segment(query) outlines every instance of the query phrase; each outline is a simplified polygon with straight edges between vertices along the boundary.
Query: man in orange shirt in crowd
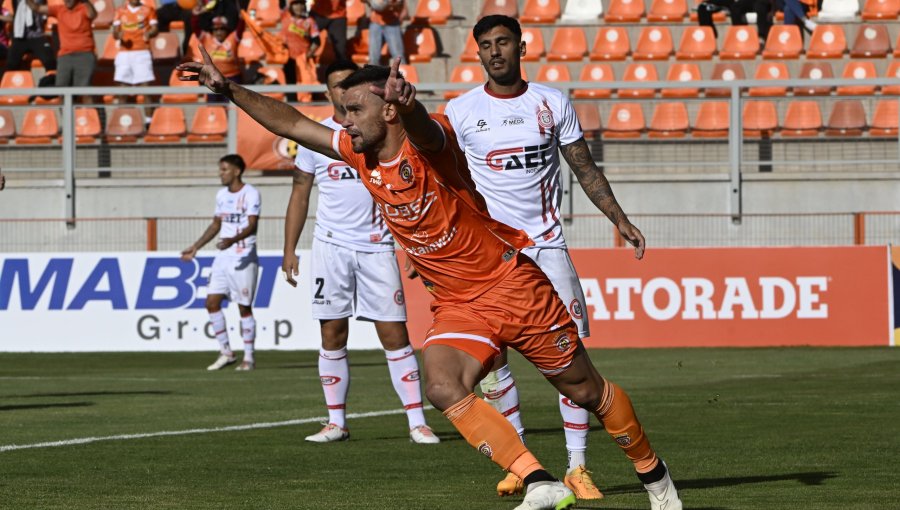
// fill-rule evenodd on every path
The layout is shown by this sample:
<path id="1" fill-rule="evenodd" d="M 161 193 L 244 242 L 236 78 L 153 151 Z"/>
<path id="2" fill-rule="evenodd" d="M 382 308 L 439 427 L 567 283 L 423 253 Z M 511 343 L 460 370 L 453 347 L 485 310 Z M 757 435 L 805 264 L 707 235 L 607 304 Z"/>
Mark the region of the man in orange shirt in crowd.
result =
<path id="1" fill-rule="evenodd" d="M 430 117 L 422 104 L 415 100 L 415 89 L 398 74 L 399 59 L 389 68 L 368 65 L 342 81 L 346 113 L 342 131 L 332 131 L 284 103 L 253 92 L 225 79 L 205 53 L 203 63 L 192 62 L 179 65 L 179 70 L 199 73 L 191 78 L 224 95 L 270 131 L 328 157 L 343 160 L 358 171 L 399 246 L 406 251 L 427 289 L 433 294 L 434 323 L 426 335 L 424 353 L 428 399 L 442 412 L 472 447 L 524 481 L 527 494 L 517 510 L 563 510 L 576 504 L 574 493 L 545 470 L 503 415 L 474 394 L 473 389 L 487 373 L 503 344 L 519 351 L 566 397 L 594 414 L 632 463 L 650 496 L 652 510 L 682 510 L 682 505 L 665 464 L 655 454 L 625 391 L 598 373 L 579 338 L 577 328 L 544 273 L 519 250 L 533 244 L 527 234 L 490 218 L 483 197 L 477 191 L 446 115 Z"/>
<path id="2" fill-rule="evenodd" d="M 311 14 L 319 30 L 327 30 L 328 37 L 332 44 L 336 58 L 336 60 L 344 60 L 348 59 L 347 50 L 347 0 L 316 0 L 311 9 Z"/>
<path id="3" fill-rule="evenodd" d="M 392 59 L 400 58 L 402 63 L 406 63 L 401 25 L 401 21 L 408 16 L 404 0 L 382 0 L 377 2 L 372 0 L 364 0 L 371 8 L 369 31 L 369 64 L 380 65 L 382 43 L 386 41 Z"/>
<path id="4" fill-rule="evenodd" d="M 155 9 L 151 6 L 142 4 L 141 0 L 130 0 L 117 9 L 115 15 L 113 23 L 113 37 L 121 43 L 114 62 L 115 69 L 114 80 L 122 84 L 134 86 L 151 84 L 155 80 L 152 57 L 149 44 L 151 39 L 158 34 L 158 23 Z"/>
<path id="5" fill-rule="evenodd" d="M 212 32 L 202 32 L 199 39 L 200 46 L 206 50 L 219 70 L 227 79 L 237 83 L 242 83 L 242 70 L 241 63 L 238 57 L 238 52 L 240 39 L 236 31 L 230 29 L 227 18 L 220 16 L 212 20 Z M 224 102 L 225 98 L 216 94 L 210 94 L 206 97 L 208 102 Z"/>
<path id="6" fill-rule="evenodd" d="M 60 45 L 58 53 L 57 72 L 55 86 L 60 87 L 66 87 L 70 86 L 81 87 L 89 86 L 96 64 L 95 47 L 91 22 L 96 18 L 97 13 L 91 2 L 87 0 L 67 0 L 62 4 L 56 4 L 51 6 L 39 5 L 33 0 L 26 0 L 28 5 L 33 11 L 55 17 L 57 21 Z"/>
<path id="7" fill-rule="evenodd" d="M 308 14 L 306 0 L 290 0 L 288 7 L 283 11 L 281 21 L 281 33 L 289 52 L 289 58 L 284 67 L 285 80 L 287 84 L 304 83 L 317 83 L 316 78 L 315 52 L 320 47 L 320 40 L 319 31 L 315 21 Z M 290 93 L 287 101 L 296 101 L 298 96 L 294 93 Z"/>

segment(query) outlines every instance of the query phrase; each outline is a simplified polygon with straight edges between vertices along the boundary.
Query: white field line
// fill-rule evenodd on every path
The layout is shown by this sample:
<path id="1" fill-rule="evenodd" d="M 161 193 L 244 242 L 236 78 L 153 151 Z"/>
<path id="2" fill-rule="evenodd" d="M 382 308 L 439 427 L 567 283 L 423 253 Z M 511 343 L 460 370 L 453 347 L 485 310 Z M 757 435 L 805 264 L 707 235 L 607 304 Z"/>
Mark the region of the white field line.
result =
<path id="1" fill-rule="evenodd" d="M 120 441 L 158 437 L 238 431 L 281 427 L 328 421 L 326 417 L 312 417 L 276 422 L 265 422 L 243 425 L 156 432 L 79 438 L 64 440 L 20 445 L 14 444 L 0 446 L 0 453 L 17 450 L 27 449 L 59 447 L 86 444 L 104 441 Z M 352 413 L 347 415 L 347 419 L 356 419 L 401 414 L 406 413 L 405 409 L 390 410 L 361 413 Z M 424 410 L 432 410 L 432 406 L 426 406 Z"/>

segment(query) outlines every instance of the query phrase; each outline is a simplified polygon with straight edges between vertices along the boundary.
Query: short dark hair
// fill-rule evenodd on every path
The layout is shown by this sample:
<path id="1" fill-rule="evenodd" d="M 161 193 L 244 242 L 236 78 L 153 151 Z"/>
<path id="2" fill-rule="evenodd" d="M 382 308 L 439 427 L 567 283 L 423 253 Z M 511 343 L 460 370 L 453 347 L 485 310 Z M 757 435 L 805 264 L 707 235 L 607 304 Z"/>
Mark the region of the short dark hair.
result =
<path id="1" fill-rule="evenodd" d="M 390 67 L 374 65 L 367 65 L 355 71 L 339 83 L 339 88 L 348 89 L 363 84 L 372 84 L 380 87 L 384 86 L 390 75 Z M 402 73 L 397 74 L 402 78 Z"/>
<path id="2" fill-rule="evenodd" d="M 514 18 L 503 15 L 489 15 L 481 18 L 473 28 L 472 34 L 476 42 L 480 36 L 499 26 L 506 27 L 515 35 L 518 40 L 521 40 L 522 32 L 519 22 Z"/>
<path id="3" fill-rule="evenodd" d="M 219 159 L 219 163 L 226 163 L 239 169 L 241 173 L 245 170 L 246 166 L 244 159 L 240 155 L 236 154 L 228 154 Z"/>
<path id="4" fill-rule="evenodd" d="M 359 66 L 351 60 L 341 59 L 340 60 L 336 60 L 329 64 L 325 70 L 324 76 L 326 80 L 332 74 L 337 72 L 346 71 L 355 71 L 359 70 Z"/>

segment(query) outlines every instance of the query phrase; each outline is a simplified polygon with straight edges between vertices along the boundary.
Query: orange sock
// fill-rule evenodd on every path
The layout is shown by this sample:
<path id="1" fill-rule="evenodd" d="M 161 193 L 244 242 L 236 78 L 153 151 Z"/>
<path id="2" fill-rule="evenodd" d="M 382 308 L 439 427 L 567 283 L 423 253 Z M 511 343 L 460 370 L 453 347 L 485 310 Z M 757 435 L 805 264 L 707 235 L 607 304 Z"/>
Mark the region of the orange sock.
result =
<path id="1" fill-rule="evenodd" d="M 595 410 L 595 414 L 602 423 L 607 431 L 634 464 L 637 473 L 648 473 L 660 463 L 650 444 L 636 415 L 629 397 L 622 389 L 612 382 L 605 380 L 603 395 L 599 407 Z"/>
<path id="2" fill-rule="evenodd" d="M 514 428 L 503 415 L 474 394 L 470 394 L 446 410 L 444 414 L 467 441 L 472 446 L 502 468 L 509 471 L 523 479 L 536 470 L 543 469 L 541 465 L 520 440 L 519 436 Z"/>

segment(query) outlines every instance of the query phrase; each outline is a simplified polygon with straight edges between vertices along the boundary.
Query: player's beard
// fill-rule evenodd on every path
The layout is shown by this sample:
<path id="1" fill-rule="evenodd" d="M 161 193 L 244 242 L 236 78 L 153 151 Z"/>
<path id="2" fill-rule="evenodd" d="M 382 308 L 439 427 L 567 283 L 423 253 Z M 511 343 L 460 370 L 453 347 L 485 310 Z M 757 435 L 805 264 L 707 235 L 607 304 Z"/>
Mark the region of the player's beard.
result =
<path id="1" fill-rule="evenodd" d="M 503 69 L 497 70 L 493 69 L 490 65 L 486 68 L 489 75 L 492 80 L 499 85 L 504 86 L 512 86 L 518 83 L 521 78 L 520 63 L 506 60 L 507 66 Z"/>
<path id="2" fill-rule="evenodd" d="M 358 131 L 360 136 L 355 139 L 353 147 L 354 152 L 359 154 L 366 153 L 375 153 L 380 149 L 384 142 L 387 130 L 385 122 L 376 122 L 372 124 L 371 128 L 367 128 L 365 133 L 361 130 Z"/>

